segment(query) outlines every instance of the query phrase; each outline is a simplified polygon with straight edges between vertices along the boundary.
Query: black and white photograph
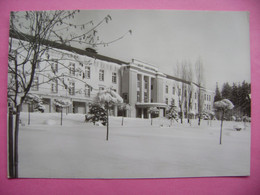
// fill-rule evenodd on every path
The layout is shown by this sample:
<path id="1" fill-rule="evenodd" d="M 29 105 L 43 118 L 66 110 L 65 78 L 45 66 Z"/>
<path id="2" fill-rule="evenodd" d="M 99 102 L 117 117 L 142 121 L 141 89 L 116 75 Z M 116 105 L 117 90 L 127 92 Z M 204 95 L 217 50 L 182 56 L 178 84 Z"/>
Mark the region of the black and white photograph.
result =
<path id="1" fill-rule="evenodd" d="M 250 176 L 251 104 L 249 17 L 249 12 L 215 11 L 136 10 L 54 10 L 52 11 L 28 11 L 10 12 L 10 18 L 7 95 L 8 99 L 7 127 L 8 143 L 8 178 L 68 178 L 113 179 L 201 177 L 238 176 Z"/>

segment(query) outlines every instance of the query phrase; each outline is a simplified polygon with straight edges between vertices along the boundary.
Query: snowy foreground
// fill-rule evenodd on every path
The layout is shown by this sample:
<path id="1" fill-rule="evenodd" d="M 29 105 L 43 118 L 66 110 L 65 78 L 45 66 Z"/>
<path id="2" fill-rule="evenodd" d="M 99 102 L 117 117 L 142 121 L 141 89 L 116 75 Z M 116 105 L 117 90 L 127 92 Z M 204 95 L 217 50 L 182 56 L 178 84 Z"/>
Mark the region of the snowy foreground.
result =
<path id="1" fill-rule="evenodd" d="M 185 125 L 174 123 L 172 127 L 169 127 L 169 122 L 165 119 L 154 119 L 151 127 L 151 119 L 143 119 L 125 118 L 123 127 L 121 123 L 122 118 L 110 117 L 110 128 L 109 141 L 105 141 L 106 135 L 106 127 L 100 126 L 94 126 L 93 124 L 84 122 L 84 115 L 76 114 L 64 115 L 63 126 L 60 126 L 60 117 L 59 113 L 46 114 L 36 113 L 31 113 L 31 124 L 27 126 L 27 113 L 22 113 L 22 125 L 20 126 L 19 143 L 19 177 L 23 178 L 155 178 L 178 177 L 223 176 L 246 176 L 250 174 L 250 123 L 245 124 L 233 122 L 224 122 L 222 145 L 219 145 L 220 121 L 212 121 L 211 126 L 207 121 L 203 121 L 201 127 L 197 127 L 197 121 L 193 121 L 193 125 L 183 124 Z M 232 126 L 240 124 L 245 128 L 240 131 L 235 131 Z"/>

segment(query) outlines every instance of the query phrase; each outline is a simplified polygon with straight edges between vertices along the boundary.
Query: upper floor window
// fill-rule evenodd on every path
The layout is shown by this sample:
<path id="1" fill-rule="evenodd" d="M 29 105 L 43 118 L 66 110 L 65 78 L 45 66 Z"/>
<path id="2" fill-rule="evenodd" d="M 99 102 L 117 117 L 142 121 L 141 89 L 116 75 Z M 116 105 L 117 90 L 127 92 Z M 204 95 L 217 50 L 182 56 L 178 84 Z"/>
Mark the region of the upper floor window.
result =
<path id="1" fill-rule="evenodd" d="M 73 82 L 69 82 L 69 95 L 75 95 L 75 83 Z"/>
<path id="2" fill-rule="evenodd" d="M 117 73 L 113 72 L 112 75 L 112 81 L 113 83 L 117 83 Z"/>
<path id="3" fill-rule="evenodd" d="M 175 105 L 175 99 L 172 98 L 171 103 L 171 105 Z"/>
<path id="4" fill-rule="evenodd" d="M 195 91 L 195 99 L 197 99 L 197 93 Z"/>
<path id="5" fill-rule="evenodd" d="M 70 75 L 75 76 L 75 63 L 70 63 L 69 70 Z"/>
<path id="6" fill-rule="evenodd" d="M 55 77 L 52 81 L 51 88 L 51 92 L 56 93 L 58 92 L 58 79 L 56 78 Z"/>
<path id="7" fill-rule="evenodd" d="M 86 97 L 90 97 L 90 95 L 91 89 L 89 85 L 85 84 L 85 95 Z"/>
<path id="8" fill-rule="evenodd" d="M 178 96 L 182 95 L 181 94 L 181 90 L 182 89 L 178 88 Z"/>
<path id="9" fill-rule="evenodd" d="M 58 73 L 58 62 L 53 62 L 55 63 L 51 63 L 51 68 L 53 72 L 54 73 Z"/>
<path id="10" fill-rule="evenodd" d="M 166 85 L 165 92 L 168 93 L 168 85 Z"/>
<path id="11" fill-rule="evenodd" d="M 104 70 L 99 70 L 99 79 L 100 81 L 104 81 Z"/>
<path id="12" fill-rule="evenodd" d="M 137 90 L 140 90 L 141 86 L 141 78 L 140 77 L 142 76 L 138 75 L 137 76 Z"/>
<path id="13" fill-rule="evenodd" d="M 137 91 L 137 102 L 141 102 L 141 100 L 140 91 Z"/>
<path id="14" fill-rule="evenodd" d="M 166 97 L 165 102 L 168 106 L 168 98 L 167 99 Z"/>
<path id="15" fill-rule="evenodd" d="M 148 82 L 145 78 L 144 80 L 144 84 L 145 86 L 144 87 L 147 92 L 148 86 Z"/>
<path id="16" fill-rule="evenodd" d="M 172 94 L 175 95 L 175 87 L 173 87 L 172 90 Z"/>
<path id="17" fill-rule="evenodd" d="M 91 70 L 89 66 L 86 66 L 85 69 L 85 76 L 88 80 L 89 78 L 90 80 Z"/>
<path id="18" fill-rule="evenodd" d="M 35 75 L 31 86 L 31 90 L 34 91 L 38 91 L 39 89 L 39 79 L 38 75 Z"/>
<path id="19" fill-rule="evenodd" d="M 209 94 L 209 101 L 211 101 L 211 96 Z"/>

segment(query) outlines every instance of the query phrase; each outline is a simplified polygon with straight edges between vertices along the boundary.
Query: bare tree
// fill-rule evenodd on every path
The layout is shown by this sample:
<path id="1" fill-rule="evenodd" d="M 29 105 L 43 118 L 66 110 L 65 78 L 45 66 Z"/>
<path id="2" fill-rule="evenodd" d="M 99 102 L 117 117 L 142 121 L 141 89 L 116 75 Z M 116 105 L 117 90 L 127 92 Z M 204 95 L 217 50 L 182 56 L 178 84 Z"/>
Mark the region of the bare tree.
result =
<path id="1" fill-rule="evenodd" d="M 176 77 L 182 79 L 182 82 L 178 83 L 177 85 L 178 93 L 177 91 L 178 97 L 181 123 L 183 123 L 183 119 L 185 115 L 186 115 L 188 119 L 189 103 L 190 101 L 189 96 L 192 92 L 190 85 L 192 78 L 192 71 L 190 63 L 186 60 L 182 60 L 181 64 L 177 63 L 176 68 Z"/>
<path id="2" fill-rule="evenodd" d="M 196 78 L 195 81 L 198 87 L 198 95 L 197 99 L 198 103 L 198 125 L 200 125 L 203 109 L 203 93 L 202 89 L 204 85 L 204 71 L 202 59 L 199 57 L 196 62 L 195 65 Z"/>
<path id="3" fill-rule="evenodd" d="M 75 11 L 37 11 L 15 12 L 11 12 L 10 19 L 9 55 L 8 72 L 8 98 L 12 105 L 15 113 L 14 136 L 12 134 L 13 130 L 9 128 L 9 143 L 13 144 L 9 151 L 9 159 L 14 158 L 10 161 L 9 168 L 10 178 L 18 178 L 18 138 L 20 115 L 23 103 L 32 87 L 37 87 L 40 83 L 35 84 L 36 78 L 36 73 L 46 77 L 43 83 L 55 82 L 59 80 L 59 84 L 63 85 L 66 90 L 71 90 L 68 82 L 72 78 L 76 80 L 81 80 L 73 74 L 59 74 L 53 64 L 53 63 L 57 63 L 61 68 L 76 72 L 76 71 L 81 72 L 81 70 L 74 70 L 65 63 L 63 62 L 71 58 L 62 53 L 57 47 L 63 46 L 65 48 L 73 44 L 83 45 L 88 47 L 107 46 L 112 43 L 121 39 L 128 33 L 132 32 L 131 30 L 114 40 L 107 42 L 102 41 L 98 35 L 98 27 L 105 23 L 107 23 L 112 19 L 110 15 L 105 16 L 102 20 L 95 24 L 93 21 L 89 21 L 83 24 L 74 24 L 74 18 L 81 12 L 77 10 Z M 43 68 L 39 67 L 43 62 L 46 66 Z M 51 56 L 50 53 L 55 53 L 58 57 Z M 76 56 L 72 56 L 75 61 L 79 61 Z M 47 69 L 51 69 L 50 73 L 46 74 Z"/>

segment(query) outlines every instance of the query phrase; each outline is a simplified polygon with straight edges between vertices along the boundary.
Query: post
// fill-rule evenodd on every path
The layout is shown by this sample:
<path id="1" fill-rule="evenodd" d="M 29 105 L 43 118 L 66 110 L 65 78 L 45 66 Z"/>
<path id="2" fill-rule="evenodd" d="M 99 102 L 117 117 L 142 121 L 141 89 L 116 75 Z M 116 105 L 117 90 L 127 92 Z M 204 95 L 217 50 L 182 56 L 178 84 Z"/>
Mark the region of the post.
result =
<path id="1" fill-rule="evenodd" d="M 14 171 L 13 173 L 14 164 L 13 160 L 14 155 L 13 150 L 14 149 L 13 146 L 13 107 L 9 107 L 8 124 L 8 156 L 9 164 L 8 162 L 9 173 L 9 177 L 12 178 L 14 177 Z"/>
<path id="2" fill-rule="evenodd" d="M 62 123 L 63 111 L 62 106 L 60 109 L 61 109 L 61 125 L 62 127 Z"/>
<path id="3" fill-rule="evenodd" d="M 30 108 L 31 106 L 28 102 L 28 125 L 30 125 Z"/>
<path id="4" fill-rule="evenodd" d="M 107 115 L 107 132 L 106 139 L 108 142 L 109 130 L 109 113 L 108 109 L 109 109 L 108 107 L 108 103 L 106 103 Z"/>
<path id="5" fill-rule="evenodd" d="M 222 131 L 223 123 L 224 115 L 224 111 L 223 109 L 221 120 L 221 125 L 220 138 L 220 144 L 222 144 Z"/>

